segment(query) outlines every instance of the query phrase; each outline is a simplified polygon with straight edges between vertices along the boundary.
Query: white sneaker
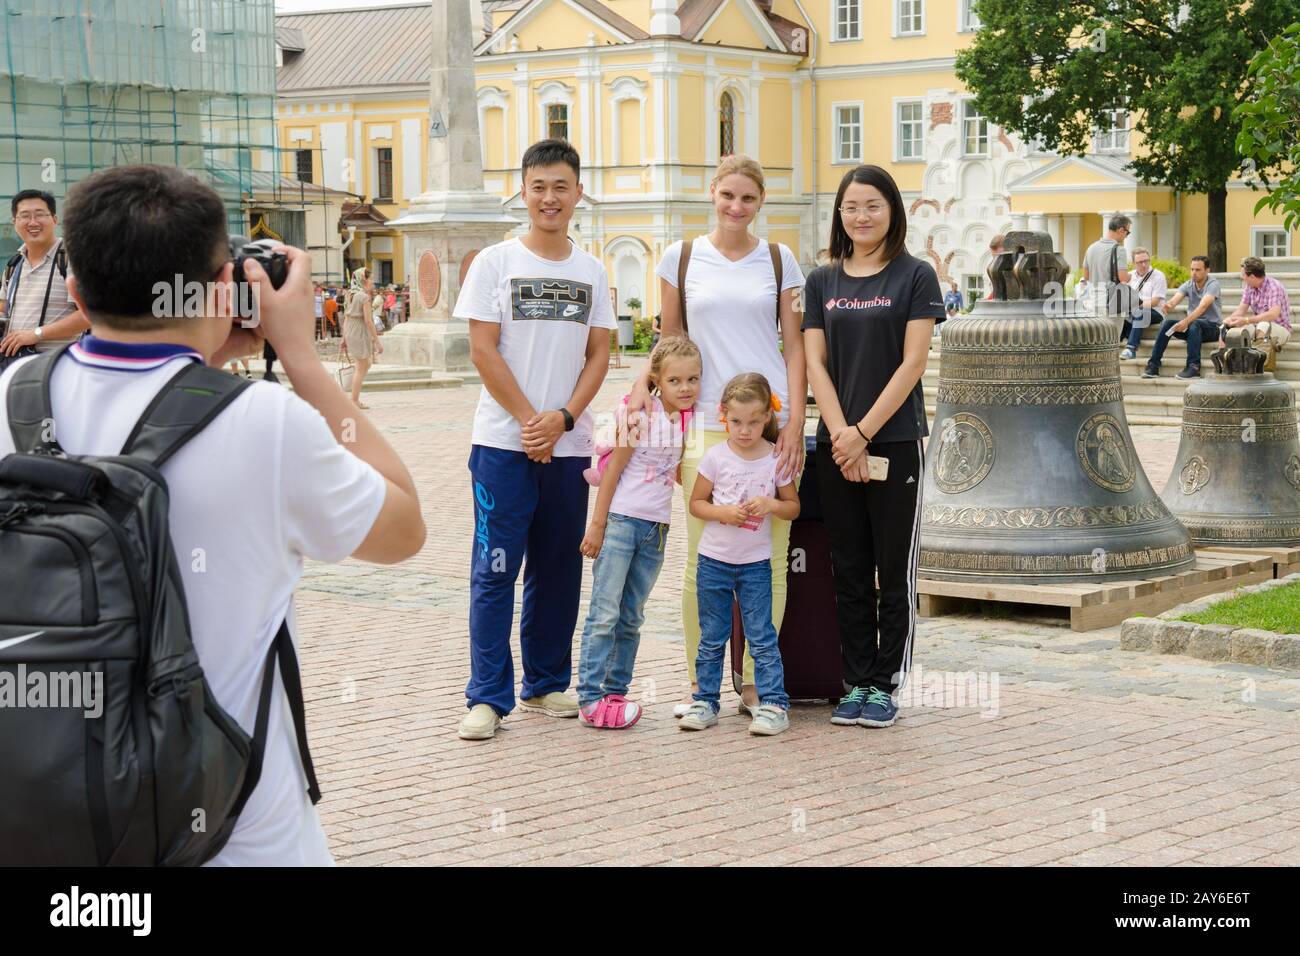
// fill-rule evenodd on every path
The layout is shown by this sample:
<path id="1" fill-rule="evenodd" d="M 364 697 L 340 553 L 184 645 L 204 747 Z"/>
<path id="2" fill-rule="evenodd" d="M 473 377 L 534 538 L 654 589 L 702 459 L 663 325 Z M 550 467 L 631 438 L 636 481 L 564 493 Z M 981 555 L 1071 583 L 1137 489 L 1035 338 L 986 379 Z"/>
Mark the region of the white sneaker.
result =
<path id="1" fill-rule="evenodd" d="M 538 697 L 521 699 L 519 705 L 522 710 L 542 713 L 548 716 L 560 718 L 577 718 L 579 711 L 579 706 L 576 700 L 558 692 L 552 692 Z"/>
<path id="2" fill-rule="evenodd" d="M 690 705 L 688 710 L 681 718 L 678 725 L 680 730 L 695 731 L 703 730 L 718 724 L 718 714 L 709 703 L 697 701 Z"/>
<path id="3" fill-rule="evenodd" d="M 787 711 L 774 705 L 761 705 L 753 710 L 754 718 L 749 727 L 750 734 L 770 736 L 780 734 L 790 727 Z"/>
<path id="4" fill-rule="evenodd" d="M 459 724 L 458 735 L 461 739 L 470 740 L 476 740 L 489 739 L 493 737 L 501 722 L 501 718 L 489 704 L 477 704 L 472 707 Z"/>

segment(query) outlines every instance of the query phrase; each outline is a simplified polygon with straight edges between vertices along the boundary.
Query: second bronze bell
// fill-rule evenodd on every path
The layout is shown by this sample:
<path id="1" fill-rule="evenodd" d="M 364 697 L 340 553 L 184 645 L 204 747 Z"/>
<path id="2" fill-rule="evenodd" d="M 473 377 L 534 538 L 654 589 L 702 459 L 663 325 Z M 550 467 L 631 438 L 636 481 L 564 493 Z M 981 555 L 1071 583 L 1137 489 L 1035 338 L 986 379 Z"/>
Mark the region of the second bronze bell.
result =
<path id="1" fill-rule="evenodd" d="M 1189 386 L 1184 393 L 1183 423 L 1178 454 L 1161 498 L 1189 530 L 1196 545 L 1226 547 L 1290 547 L 1300 545 L 1300 441 L 1297 434 L 1297 415 L 1293 387 L 1263 370 L 1267 356 L 1253 347 L 1249 329 L 1228 330 L 1226 347 L 1213 355 L 1216 373 Z"/>

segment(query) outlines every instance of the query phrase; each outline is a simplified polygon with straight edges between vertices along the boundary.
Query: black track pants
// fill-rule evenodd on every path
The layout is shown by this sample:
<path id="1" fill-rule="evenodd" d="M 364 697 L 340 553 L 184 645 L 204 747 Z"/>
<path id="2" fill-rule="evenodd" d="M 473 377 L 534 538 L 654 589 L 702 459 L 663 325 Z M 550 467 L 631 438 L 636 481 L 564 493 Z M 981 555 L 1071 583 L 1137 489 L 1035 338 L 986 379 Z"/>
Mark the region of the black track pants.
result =
<path id="1" fill-rule="evenodd" d="M 916 615 L 916 579 L 919 545 L 923 468 L 921 440 L 872 444 L 869 454 L 890 459 L 887 479 L 865 483 L 847 481 L 835 464 L 828 444 L 817 445 L 817 478 L 835 576 L 845 684 L 853 687 L 874 686 L 889 692 L 897 688 L 911 664 Z M 878 577 L 879 597 L 874 583 Z"/>

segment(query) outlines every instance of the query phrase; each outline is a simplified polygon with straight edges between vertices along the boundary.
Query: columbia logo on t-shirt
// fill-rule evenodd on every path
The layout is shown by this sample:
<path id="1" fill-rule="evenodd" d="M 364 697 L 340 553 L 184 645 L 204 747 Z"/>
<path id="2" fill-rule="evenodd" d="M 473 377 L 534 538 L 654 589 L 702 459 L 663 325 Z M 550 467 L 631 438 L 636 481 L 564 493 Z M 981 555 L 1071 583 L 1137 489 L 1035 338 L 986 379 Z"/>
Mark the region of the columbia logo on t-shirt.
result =
<path id="1" fill-rule="evenodd" d="M 892 304 L 892 297 L 877 296 L 870 299 L 843 298 L 845 297 L 831 299 L 826 301 L 824 308 L 847 309 L 889 308 Z"/>

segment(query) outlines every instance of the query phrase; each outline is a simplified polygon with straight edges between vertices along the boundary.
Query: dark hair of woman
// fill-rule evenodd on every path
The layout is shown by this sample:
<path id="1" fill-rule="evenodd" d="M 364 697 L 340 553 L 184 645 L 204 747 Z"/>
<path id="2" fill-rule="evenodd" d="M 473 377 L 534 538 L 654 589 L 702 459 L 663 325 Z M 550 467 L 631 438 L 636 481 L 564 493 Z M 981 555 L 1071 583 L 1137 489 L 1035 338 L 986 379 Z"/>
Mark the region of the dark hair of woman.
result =
<path id="1" fill-rule="evenodd" d="M 852 257 L 854 250 L 854 244 L 845 227 L 839 210 L 843 203 L 845 193 L 851 183 L 857 183 L 874 187 L 885 197 L 890 207 L 890 223 L 885 237 L 882 241 L 885 261 L 891 261 L 906 251 L 907 215 L 901 194 L 893 178 L 886 170 L 874 165 L 860 165 L 846 173 L 841 182 L 836 195 L 830 229 L 829 252 L 833 261 L 843 261 Z"/>

